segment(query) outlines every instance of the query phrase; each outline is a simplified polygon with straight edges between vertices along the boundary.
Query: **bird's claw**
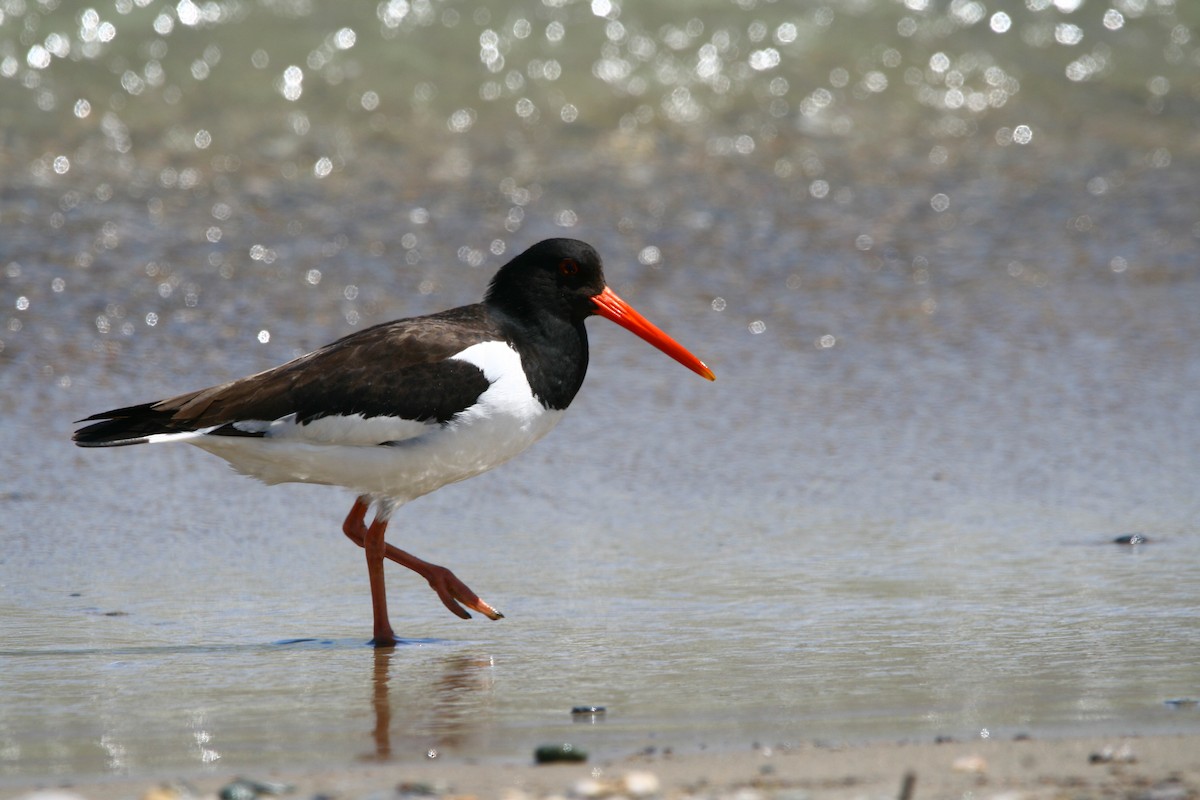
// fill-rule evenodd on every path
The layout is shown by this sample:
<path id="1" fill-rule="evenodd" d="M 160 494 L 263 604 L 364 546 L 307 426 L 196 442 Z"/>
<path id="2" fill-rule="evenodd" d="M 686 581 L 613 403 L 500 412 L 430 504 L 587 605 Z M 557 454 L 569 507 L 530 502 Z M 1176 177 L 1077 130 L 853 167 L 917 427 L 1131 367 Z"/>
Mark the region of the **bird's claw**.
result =
<path id="1" fill-rule="evenodd" d="M 453 613 L 463 619 L 470 619 L 471 615 L 462 606 L 472 609 L 492 620 L 499 620 L 505 616 L 480 598 L 449 569 L 430 564 L 429 574 L 425 576 L 433 589 L 446 607 Z"/>

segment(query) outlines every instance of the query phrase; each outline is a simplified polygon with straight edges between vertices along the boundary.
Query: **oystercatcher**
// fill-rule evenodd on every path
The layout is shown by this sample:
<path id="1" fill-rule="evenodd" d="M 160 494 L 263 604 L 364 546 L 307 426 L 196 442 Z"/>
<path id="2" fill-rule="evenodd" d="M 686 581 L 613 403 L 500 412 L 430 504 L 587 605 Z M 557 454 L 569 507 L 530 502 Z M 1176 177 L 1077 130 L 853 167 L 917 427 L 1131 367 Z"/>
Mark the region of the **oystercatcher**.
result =
<path id="1" fill-rule="evenodd" d="M 79 421 L 93 423 L 75 432 L 74 441 L 83 448 L 184 441 L 221 457 L 238 471 L 269 484 L 300 482 L 348 487 L 358 495 L 343 525 L 343 533 L 365 550 L 372 597 L 375 646 L 392 646 L 397 642 L 388 618 L 382 563 L 388 558 L 422 575 L 453 614 L 469 619 L 465 606 L 495 620 L 503 617 L 446 568 L 422 560 L 384 541 L 389 519 L 400 505 L 444 486 L 479 474 L 515 457 L 554 427 L 581 387 L 589 358 L 584 320 L 595 313 L 621 325 L 707 379 L 715 379 L 710 368 L 635 311 L 606 286 L 598 253 L 588 244 L 572 239 L 549 239 L 535 245 L 499 269 L 481 303 L 366 328 L 273 369 L 224 384 L 154 402 L 110 410 Z M 377 510 L 369 527 L 364 520 L 372 503 Z"/>

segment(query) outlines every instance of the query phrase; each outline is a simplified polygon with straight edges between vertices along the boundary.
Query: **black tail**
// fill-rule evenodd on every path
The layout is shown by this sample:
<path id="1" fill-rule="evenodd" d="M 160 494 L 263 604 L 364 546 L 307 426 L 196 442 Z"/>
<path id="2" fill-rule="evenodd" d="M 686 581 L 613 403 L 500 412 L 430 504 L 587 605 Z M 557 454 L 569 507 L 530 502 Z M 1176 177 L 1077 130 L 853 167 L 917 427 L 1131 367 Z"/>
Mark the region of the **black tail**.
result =
<path id="1" fill-rule="evenodd" d="M 172 424 L 173 410 L 157 408 L 161 403 L 156 402 L 106 411 L 77 421 L 78 422 L 95 422 L 75 432 L 72 438 L 77 445 L 83 447 L 100 447 L 133 445 L 148 442 L 147 437 L 154 434 L 181 432 L 181 427 Z"/>

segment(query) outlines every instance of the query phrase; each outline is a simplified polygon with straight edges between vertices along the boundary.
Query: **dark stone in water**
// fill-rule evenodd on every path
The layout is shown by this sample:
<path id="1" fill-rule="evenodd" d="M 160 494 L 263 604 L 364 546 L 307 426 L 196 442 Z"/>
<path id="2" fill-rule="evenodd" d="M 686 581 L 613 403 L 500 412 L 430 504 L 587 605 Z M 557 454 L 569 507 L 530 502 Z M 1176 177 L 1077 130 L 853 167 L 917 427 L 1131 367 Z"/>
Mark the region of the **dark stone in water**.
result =
<path id="1" fill-rule="evenodd" d="M 601 715 L 606 713 L 606 709 L 604 706 L 584 705 L 582 706 L 576 706 L 571 709 L 571 715 Z"/>
<path id="2" fill-rule="evenodd" d="M 1121 535 L 1113 539 L 1113 543 L 1120 545 L 1137 545 L 1149 543 L 1149 538 L 1139 533 Z"/>
<path id="3" fill-rule="evenodd" d="M 569 743 L 561 743 L 563 744 L 545 745 L 539 746 L 535 751 L 535 760 L 537 764 L 583 762 L 587 760 L 587 752 Z"/>

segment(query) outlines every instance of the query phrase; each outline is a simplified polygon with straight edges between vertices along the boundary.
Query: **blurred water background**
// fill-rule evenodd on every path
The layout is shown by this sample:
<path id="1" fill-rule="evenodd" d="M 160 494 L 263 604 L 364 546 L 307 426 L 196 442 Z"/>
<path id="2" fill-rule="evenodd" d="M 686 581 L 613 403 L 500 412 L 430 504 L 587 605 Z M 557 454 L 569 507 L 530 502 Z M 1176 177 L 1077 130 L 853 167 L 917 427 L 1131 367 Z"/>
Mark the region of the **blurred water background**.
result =
<path id="1" fill-rule="evenodd" d="M 313 0 L 0 0 L 0 779 L 244 769 L 430 757 L 524 760 L 542 742 L 568 739 L 602 757 L 655 748 L 741 747 L 870 738 L 1200 730 L 1200 674 L 1200 187 L 1200 5 L 1172 0 L 781 0 L 318 3 Z M 170 447 L 81 452 L 68 443 L 74 418 L 259 371 L 365 325 L 478 300 L 494 268 L 536 240 L 563 234 L 598 246 L 615 290 L 713 366 L 719 381 L 710 385 L 603 320 L 592 322 L 592 372 L 568 419 L 543 443 L 501 470 L 420 500 L 396 516 L 390 539 L 453 570 L 509 616 L 501 622 L 455 620 L 414 575 L 389 570 L 394 624 L 414 641 L 387 654 L 369 649 L 369 596 L 361 555 L 338 530 L 352 497 L 326 487 L 261 488 L 199 451 Z M 571 722 L 577 704 L 605 705 L 604 719 Z"/>

